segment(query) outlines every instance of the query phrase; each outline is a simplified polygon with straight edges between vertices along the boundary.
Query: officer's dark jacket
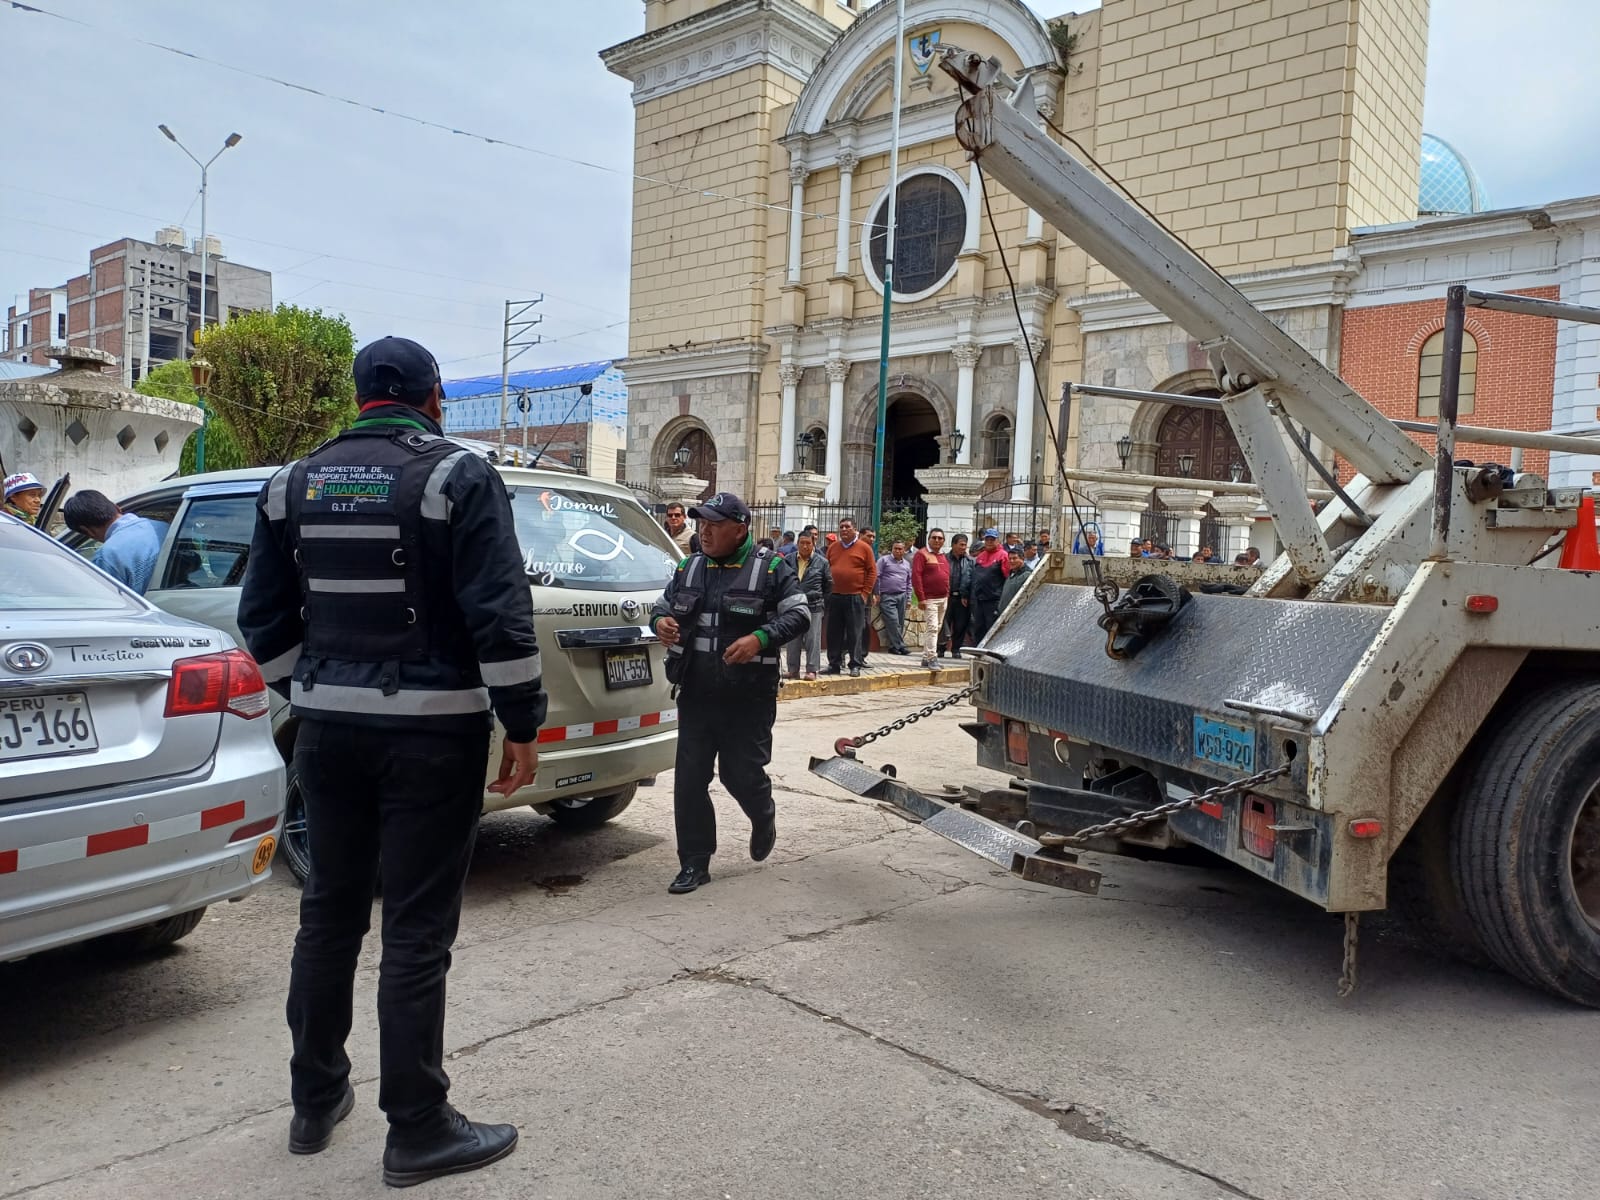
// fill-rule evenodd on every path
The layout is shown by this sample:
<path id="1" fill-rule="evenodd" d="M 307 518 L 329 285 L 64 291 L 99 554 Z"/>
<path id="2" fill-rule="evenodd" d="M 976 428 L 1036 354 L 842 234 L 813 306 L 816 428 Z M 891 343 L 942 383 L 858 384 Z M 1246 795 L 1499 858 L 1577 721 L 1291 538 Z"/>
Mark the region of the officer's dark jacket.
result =
<path id="1" fill-rule="evenodd" d="M 363 726 L 468 731 L 487 730 L 491 706 L 512 741 L 533 741 L 547 711 L 530 594 L 505 486 L 485 460 L 441 436 L 438 426 L 416 410 L 390 404 L 273 476 L 262 490 L 238 615 L 239 631 L 268 683 L 289 697 L 296 715 Z"/>
<path id="2" fill-rule="evenodd" d="M 952 553 L 945 554 L 950 566 L 950 597 L 954 599 L 958 598 L 969 599 L 975 563 L 970 553 L 965 554 L 958 558 Z"/>
<path id="3" fill-rule="evenodd" d="M 696 693 L 712 691 L 776 694 L 779 684 L 779 647 L 805 632 L 811 619 L 807 597 L 787 560 L 755 543 L 748 535 L 739 551 L 721 562 L 701 553 L 683 559 L 651 613 L 651 629 L 662 617 L 673 616 L 680 628 L 680 641 L 669 653 L 669 667 L 674 657 L 681 658 L 681 675 L 675 666 L 669 673 L 680 686 Z M 763 645 L 762 653 L 745 664 L 729 665 L 721 660 L 724 650 L 745 635 L 754 635 Z"/>

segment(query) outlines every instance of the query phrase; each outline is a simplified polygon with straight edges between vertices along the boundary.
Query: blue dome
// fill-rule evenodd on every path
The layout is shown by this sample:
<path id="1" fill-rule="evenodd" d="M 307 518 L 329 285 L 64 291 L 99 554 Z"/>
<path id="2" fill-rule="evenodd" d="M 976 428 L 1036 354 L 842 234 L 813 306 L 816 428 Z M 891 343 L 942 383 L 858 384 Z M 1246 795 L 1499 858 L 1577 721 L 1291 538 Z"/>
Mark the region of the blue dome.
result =
<path id="1" fill-rule="evenodd" d="M 1442 139 L 1424 132 L 1421 144 L 1421 168 L 1418 209 L 1420 215 L 1467 214 L 1485 211 L 1490 205 L 1488 196 L 1473 168 L 1462 155 Z"/>

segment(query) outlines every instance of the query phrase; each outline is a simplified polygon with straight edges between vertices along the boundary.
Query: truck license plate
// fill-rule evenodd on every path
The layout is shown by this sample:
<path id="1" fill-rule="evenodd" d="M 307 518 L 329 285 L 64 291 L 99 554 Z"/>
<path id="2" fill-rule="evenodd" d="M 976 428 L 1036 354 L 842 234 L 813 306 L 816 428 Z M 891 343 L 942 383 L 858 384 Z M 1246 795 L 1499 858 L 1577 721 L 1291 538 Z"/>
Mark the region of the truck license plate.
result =
<path id="1" fill-rule="evenodd" d="M 1255 772 L 1255 734 L 1253 730 L 1213 721 L 1197 714 L 1193 719 L 1193 751 L 1196 758 L 1247 773 Z"/>
<path id="2" fill-rule="evenodd" d="M 604 658 L 607 689 L 616 689 L 647 686 L 653 681 L 647 648 L 631 648 L 605 651 Z"/>
<path id="3" fill-rule="evenodd" d="M 97 747 L 97 740 L 87 699 L 83 692 L 0 699 L 0 761 L 12 761 L 94 751 Z"/>

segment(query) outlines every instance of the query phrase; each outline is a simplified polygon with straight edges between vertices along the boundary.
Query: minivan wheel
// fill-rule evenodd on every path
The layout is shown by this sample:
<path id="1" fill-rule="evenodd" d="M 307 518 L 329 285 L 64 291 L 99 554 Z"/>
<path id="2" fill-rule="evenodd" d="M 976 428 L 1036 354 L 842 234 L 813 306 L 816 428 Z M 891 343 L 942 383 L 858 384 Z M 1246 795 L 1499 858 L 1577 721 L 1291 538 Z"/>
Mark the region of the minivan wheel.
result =
<path id="1" fill-rule="evenodd" d="M 310 867 L 306 814 L 303 790 L 293 759 L 286 764 L 286 805 L 279 852 L 298 882 L 303 886 L 309 877 Z"/>
<path id="2" fill-rule="evenodd" d="M 203 906 L 195 910 L 171 916 L 149 924 L 109 935 L 101 939 L 104 946 L 113 953 L 131 955 L 147 953 L 179 941 L 197 928 L 207 909 Z"/>
<path id="3" fill-rule="evenodd" d="M 584 830 L 597 828 L 619 815 L 634 801 L 638 784 L 630 784 L 618 791 L 589 798 L 562 799 L 553 802 L 547 811 L 549 817 L 565 829 Z"/>

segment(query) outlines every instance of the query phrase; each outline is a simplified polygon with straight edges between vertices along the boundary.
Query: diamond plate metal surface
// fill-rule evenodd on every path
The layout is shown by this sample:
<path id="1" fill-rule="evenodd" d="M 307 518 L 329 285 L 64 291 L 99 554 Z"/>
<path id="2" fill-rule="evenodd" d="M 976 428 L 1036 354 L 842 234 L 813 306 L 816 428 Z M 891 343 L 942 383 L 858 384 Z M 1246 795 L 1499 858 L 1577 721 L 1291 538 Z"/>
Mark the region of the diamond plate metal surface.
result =
<path id="1" fill-rule="evenodd" d="M 1036 840 L 1014 832 L 987 819 L 952 806 L 923 822 L 923 827 L 1010 871 L 1015 853 L 1034 854 L 1041 848 Z"/>
<path id="2" fill-rule="evenodd" d="M 811 773 L 852 793 L 864 797 L 877 798 L 889 781 L 886 776 L 853 760 L 835 756 L 827 759 L 812 758 L 810 768 Z"/>
<path id="3" fill-rule="evenodd" d="M 1094 624 L 1103 610 L 1086 587 L 1047 584 L 985 643 L 1007 661 L 986 668 L 981 700 L 1006 715 L 1152 761 L 1215 775 L 1229 774 L 1224 768 L 1201 764 L 1191 756 L 1194 713 L 1258 731 L 1256 769 L 1275 765 L 1275 739 L 1259 735 L 1283 720 L 1225 708 L 1226 699 L 1321 716 L 1355 668 L 1390 612 L 1388 608 L 1197 594 L 1174 621 L 1132 660 L 1114 660 L 1105 653 L 1105 633 Z"/>

